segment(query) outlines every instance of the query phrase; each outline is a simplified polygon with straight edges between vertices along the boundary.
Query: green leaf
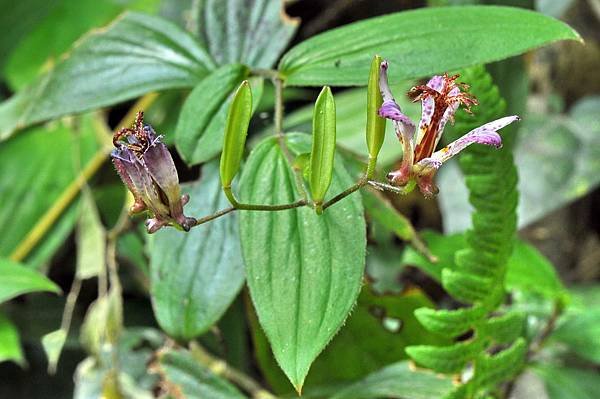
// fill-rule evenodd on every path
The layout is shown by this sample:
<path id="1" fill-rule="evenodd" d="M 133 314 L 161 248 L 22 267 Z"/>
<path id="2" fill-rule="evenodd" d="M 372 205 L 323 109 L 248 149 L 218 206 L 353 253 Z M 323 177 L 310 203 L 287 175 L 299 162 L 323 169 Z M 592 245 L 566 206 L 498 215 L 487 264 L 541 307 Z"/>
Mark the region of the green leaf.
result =
<path id="1" fill-rule="evenodd" d="M 486 308 L 480 305 L 473 305 L 475 306 L 450 310 L 436 310 L 429 308 L 420 308 L 415 311 L 415 315 L 421 324 L 430 331 L 455 337 L 465 333 L 475 327 L 476 323 L 484 317 L 487 312 Z"/>
<path id="2" fill-rule="evenodd" d="M 525 315 L 520 312 L 512 311 L 504 314 L 504 315 L 493 317 L 481 322 L 477 327 L 477 334 L 492 339 L 495 343 L 502 344 L 507 344 L 516 340 L 523 332 L 525 325 Z"/>
<path id="3" fill-rule="evenodd" d="M 310 163 L 310 176 L 309 181 L 313 200 L 317 208 L 317 213 L 322 213 L 320 207 L 331 183 L 333 172 L 333 167 L 335 154 L 336 132 L 336 118 L 335 103 L 330 87 L 324 87 L 318 97 L 315 104 L 313 115 L 312 144 Z"/>
<path id="4" fill-rule="evenodd" d="M 245 148 L 246 138 L 252 112 L 252 94 L 248 81 L 244 81 L 239 87 L 232 100 L 228 114 L 225 130 L 225 134 L 220 162 L 220 171 L 221 183 L 223 187 L 230 187 L 233 180 L 239 170 Z"/>
<path id="5" fill-rule="evenodd" d="M 415 243 L 419 240 L 416 232 L 410 221 L 396 209 L 392 205 L 388 199 L 375 190 L 365 189 L 361 191 L 365 208 L 369 216 L 386 228 L 393 232 L 399 239 Z"/>
<path id="6" fill-rule="evenodd" d="M 558 40 L 581 40 L 578 34 L 564 23 L 541 14 L 518 8 L 494 6 L 471 6 L 473 7 L 428 8 L 403 12 L 369 19 L 331 30 L 311 38 L 295 46 L 285 54 L 279 66 L 287 85 L 331 85 L 335 86 L 366 85 L 370 62 L 374 54 L 378 54 L 395 66 L 390 72 L 392 81 L 416 78 L 507 58 Z"/>
<path id="7" fill-rule="evenodd" d="M 447 394 L 452 388 L 451 381 L 429 372 L 411 370 L 409 362 L 403 361 L 388 366 L 370 374 L 363 379 L 341 390 L 331 397 L 331 399 L 375 399 L 383 397 L 389 398 L 408 399 L 423 399 L 440 398 Z"/>
<path id="8" fill-rule="evenodd" d="M 596 363 L 600 365 L 600 341 L 598 338 L 600 335 L 600 309 L 591 308 L 566 319 L 562 325 L 552 334 L 552 338 L 564 344 L 571 350 L 583 358 Z"/>
<path id="9" fill-rule="evenodd" d="M 527 345 L 524 338 L 519 338 L 509 347 L 493 355 L 483 354 L 479 356 L 475 364 L 474 378 L 476 386 L 481 387 L 489 386 L 492 387 L 501 382 L 506 380 L 519 373 L 524 362 L 527 349 Z"/>
<path id="10" fill-rule="evenodd" d="M 477 339 L 473 339 L 448 346 L 438 346 L 422 345 L 410 346 L 406 348 L 406 352 L 414 361 L 423 366 L 436 371 L 447 374 L 460 372 L 467 363 L 483 350 L 483 345 L 481 341 Z"/>
<path id="11" fill-rule="evenodd" d="M 226 380 L 214 374 L 193 357 L 192 353 L 182 350 L 169 350 L 159 354 L 159 366 L 161 373 L 164 377 L 166 383 L 167 391 L 175 397 L 184 397 L 188 399 L 202 399 L 206 398 L 215 399 L 242 399 L 246 397 L 234 386 Z"/>
<path id="12" fill-rule="evenodd" d="M 164 229 L 149 237 L 151 282 L 151 290 L 154 312 L 159 323 L 164 330 L 173 337 L 184 339 L 192 339 L 206 331 L 221 317 L 238 293 L 244 281 L 244 269 L 239 242 L 236 215 L 230 214 L 209 223 L 195 227 L 187 233 L 172 229 Z M 190 194 L 190 199 L 185 211 L 197 217 L 210 214 L 229 206 L 228 201 L 222 192 L 219 177 L 218 162 L 212 162 L 204 167 L 203 176 L 199 183 L 184 186 L 184 192 Z"/>
<path id="13" fill-rule="evenodd" d="M 359 294 L 364 267 L 366 242 L 364 217 L 360 197 L 356 192 L 318 216 L 307 207 L 275 212 L 240 211 L 240 228 L 250 294 L 257 312 L 260 323 L 270 342 L 277 361 L 297 390 L 301 389 L 310 365 L 342 325 Z M 293 202 L 299 198 L 293 173 L 275 139 L 268 138 L 255 148 L 248 159 L 241 181 L 240 197 L 245 203 L 280 204 Z M 337 159 L 331 189 L 338 192 L 353 184 L 341 161 Z M 293 156 L 306 152 L 310 146 L 310 136 L 298 134 L 287 134 L 288 145 Z"/>
<path id="14" fill-rule="evenodd" d="M 532 366 L 533 371 L 543 379 L 550 399 L 596 399 L 600 390 L 600 377 L 596 370 L 587 370 L 571 368 L 560 365 L 540 364 Z"/>
<path id="15" fill-rule="evenodd" d="M 5 70 L 6 77 L 12 88 L 21 88 L 35 78 L 43 67 L 54 62 L 82 35 L 92 28 L 99 27 L 109 22 L 127 7 L 136 6 L 129 0 L 125 2 L 108 1 L 98 2 L 94 0 L 64 0 L 58 2 L 49 15 L 26 36 L 8 58 Z M 156 7 L 157 0 L 153 0 L 145 3 L 152 3 L 149 8 Z"/>
<path id="16" fill-rule="evenodd" d="M 44 0 L 32 0 L 24 2 L 14 2 L 11 0 L 0 0 L 0 7 L 3 11 L 0 15 L 0 26 L 7 27 L 4 33 L 0 38 L 0 69 L 3 69 L 11 51 L 18 46 L 27 35 L 37 27 L 40 23 L 56 6 L 56 2 Z"/>
<path id="17" fill-rule="evenodd" d="M 0 258 L 0 276 L 3 276 L 0 280 L 0 303 L 4 302 L 17 296 L 28 293 L 35 292 L 44 291 L 56 293 L 60 293 L 60 288 L 45 276 L 18 263 L 5 258 Z"/>
<path id="18" fill-rule="evenodd" d="M 85 279 L 98 276 L 105 270 L 106 246 L 106 233 L 101 221 L 93 198 L 89 190 L 83 190 L 77 234 L 77 241 L 78 245 L 76 277 L 80 279 Z"/>
<path id="19" fill-rule="evenodd" d="M 44 335 L 42 338 L 42 345 L 45 353 L 48 360 L 48 373 L 53 375 L 56 371 L 56 368 L 64 345 L 67 337 L 67 331 L 63 329 L 59 329 Z"/>
<path id="20" fill-rule="evenodd" d="M 513 252 L 507 263 L 506 286 L 508 290 L 521 290 L 541 294 L 550 299 L 567 298 L 567 293 L 551 263 L 538 251 L 533 246 L 517 239 Z M 438 258 L 438 262 L 434 263 L 428 260 L 421 254 L 409 247 L 405 250 L 401 263 L 418 267 L 437 280 L 441 280 L 441 270 L 445 268 L 452 270 L 456 268 L 455 255 L 466 246 L 465 234 L 444 235 L 431 231 L 424 231 L 421 235 L 432 254 Z"/>
<path id="21" fill-rule="evenodd" d="M 254 68 L 271 68 L 294 35 L 298 25 L 299 21 L 288 17 L 285 13 L 283 1 L 277 0 L 234 0 L 230 1 L 212 0 L 206 0 L 201 3 L 200 14 L 196 15 L 200 36 L 206 44 L 214 58 L 220 64 L 226 64 L 239 62 Z"/>
<path id="22" fill-rule="evenodd" d="M 16 249 L 66 188 L 75 178 L 79 170 L 78 162 L 85 165 L 92 157 L 98 147 L 89 118 L 83 118 L 77 131 L 63 123 L 58 123 L 51 126 L 34 128 L 0 145 L 0 170 L 13 170 L 19 173 L 3 173 L 0 177 L 0 222 L 3 227 L 3 233 L 0 237 L 0 256 L 9 257 Z M 50 258 L 68 236 L 77 219 L 78 200 L 66 209 L 62 216 L 24 260 L 31 268 L 38 268 Z M 25 200 L 29 198 L 36 200 Z"/>
<path id="23" fill-rule="evenodd" d="M 124 14 L 107 27 L 93 32 L 86 36 L 47 74 L 0 105 L 1 139 L 6 138 L 16 130 L 38 122 L 113 104 L 153 91 L 181 87 L 191 87 L 200 82 L 214 67 L 214 63 L 193 37 L 170 22 L 157 17 L 132 12 Z"/>
<path id="24" fill-rule="evenodd" d="M 494 285 L 494 279 L 484 277 L 480 277 L 474 274 L 448 269 L 442 269 L 442 283 L 447 292 L 451 294 L 455 298 L 466 303 L 472 303 L 484 300 L 490 293 Z"/>
<path id="25" fill-rule="evenodd" d="M 345 382 L 353 382 L 376 370 L 407 357 L 404 351 L 405 346 L 421 343 L 434 344 L 449 344 L 451 341 L 445 337 L 427 332 L 418 322 L 412 313 L 415 309 L 424 306 L 430 307 L 434 305 L 419 289 L 412 289 L 401 295 L 379 295 L 372 292 L 370 287 L 364 287 L 359 296 L 358 303 L 342 328 L 313 364 L 305 382 L 304 391 L 308 394 L 318 387 Z M 251 323 L 256 354 L 260 367 L 268 382 L 278 394 L 288 393 L 290 387 L 284 374 L 278 369 L 261 329 L 254 317 L 250 319 Z"/>
<path id="26" fill-rule="evenodd" d="M 25 366 L 26 362 L 21 347 L 18 330 L 15 326 L 4 314 L 0 313 L 0 363 L 6 361 L 13 361 L 22 366 Z"/>
<path id="27" fill-rule="evenodd" d="M 549 299 L 559 299 L 564 300 L 568 295 L 553 266 L 547 258 L 543 255 L 533 246 L 522 241 L 517 241 L 511 257 L 508 263 L 508 267 L 505 284 L 508 289 L 513 290 L 519 290 L 538 293 Z"/>
<path id="28" fill-rule="evenodd" d="M 455 260 L 455 253 L 466 246 L 466 241 L 463 234 L 443 235 L 437 232 L 426 230 L 421 232 L 421 236 L 424 240 L 432 255 L 437 258 L 437 262 L 433 262 L 429 260 L 424 256 L 412 248 L 406 248 L 402 258 L 402 263 L 408 265 L 416 266 L 425 272 L 437 281 L 441 281 L 443 269 L 453 269 L 456 267 Z"/>
<path id="29" fill-rule="evenodd" d="M 178 151 L 189 165 L 205 162 L 218 154 L 223 146 L 222 137 L 226 122 L 226 117 L 230 103 L 228 99 L 234 90 L 248 74 L 248 69 L 241 64 L 230 64 L 217 69 L 195 87 L 190 94 L 182 107 L 175 131 L 175 140 Z"/>

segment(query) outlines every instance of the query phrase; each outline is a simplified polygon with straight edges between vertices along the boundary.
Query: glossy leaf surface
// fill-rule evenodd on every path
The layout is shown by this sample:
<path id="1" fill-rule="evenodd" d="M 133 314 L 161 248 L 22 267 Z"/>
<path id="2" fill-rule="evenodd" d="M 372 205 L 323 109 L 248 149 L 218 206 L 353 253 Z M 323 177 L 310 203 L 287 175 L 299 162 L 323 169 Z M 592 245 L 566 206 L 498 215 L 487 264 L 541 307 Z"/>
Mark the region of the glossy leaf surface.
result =
<path id="1" fill-rule="evenodd" d="M 374 399 L 384 397 L 388 398 L 417 399 L 427 399 L 444 397 L 452 388 L 452 384 L 450 380 L 438 376 L 429 372 L 412 370 L 408 362 L 402 361 L 391 365 L 370 374 L 363 379 L 339 391 L 330 399 Z"/>
<path id="2" fill-rule="evenodd" d="M 163 229 L 150 237 L 150 262 L 152 300 L 156 318 L 163 329 L 175 338 L 192 339 L 209 329 L 222 315 L 238 293 L 244 281 L 244 269 L 238 236 L 237 215 L 230 214 L 211 222 L 197 226 L 187 233 L 173 229 Z M 213 162 L 204 166 L 202 179 L 198 182 L 184 187 L 184 193 L 190 194 L 190 201 L 186 206 L 186 213 L 197 218 L 230 206 L 221 189 L 217 162 Z"/>
<path id="3" fill-rule="evenodd" d="M 0 303 L 8 300 L 23 294 L 40 291 L 45 291 L 59 293 L 61 289 L 50 280 L 43 275 L 20 264 L 4 258 L 0 258 L 0 276 L 3 276 L 0 280 Z"/>
<path id="4" fill-rule="evenodd" d="M 213 72 L 192 90 L 182 107 L 175 132 L 175 140 L 178 151 L 189 164 L 196 164 L 207 161 L 219 153 L 223 144 L 223 131 L 225 127 L 226 117 L 230 102 L 228 99 L 233 91 L 248 74 L 247 68 L 239 64 L 232 64 L 221 67 Z"/>
<path id="5" fill-rule="evenodd" d="M 157 17 L 132 12 L 124 14 L 107 27 L 96 31 L 86 36 L 48 73 L 0 105 L 0 138 L 5 138 L 16 129 L 41 121 L 117 103 L 156 90 L 195 86 L 215 67 L 212 59 L 193 37 L 170 22 Z"/>
<path id="6" fill-rule="evenodd" d="M 271 344 L 276 360 L 297 390 L 301 389 L 310 365 L 344 322 L 359 293 L 364 268 L 366 243 L 364 218 L 359 194 L 355 193 L 328 209 L 319 217 L 312 209 L 305 207 L 277 212 L 240 212 L 240 230 L 250 292 L 260 323 Z M 256 147 L 248 159 L 241 180 L 240 198 L 245 203 L 282 204 L 293 202 L 299 199 L 292 171 L 275 138 L 268 138 Z M 331 190 L 337 193 L 353 183 L 341 162 L 337 160 Z M 310 136 L 298 134 L 287 134 L 288 144 L 292 153 L 296 155 L 307 152 L 310 147 Z"/>
<path id="7" fill-rule="evenodd" d="M 224 64 L 240 62 L 246 65 L 256 68 L 271 68 L 295 33 L 299 21 L 288 17 L 285 13 L 283 1 L 279 0 L 205 0 L 200 8 L 200 15 L 195 16 L 198 20 L 199 33 L 217 63 Z"/>
<path id="8" fill-rule="evenodd" d="M 407 79 L 422 77 L 460 68 L 500 60 L 555 41 L 566 39 L 579 40 L 579 35 L 564 23 L 541 14 L 518 8 L 494 6 L 469 6 L 471 7 L 431 8 L 407 11 L 369 19 L 328 31 L 298 44 L 286 53 L 279 65 L 288 85 L 333 85 L 337 86 L 366 85 L 370 62 L 377 53 L 397 67 L 390 71 L 391 80 L 396 82 Z"/>

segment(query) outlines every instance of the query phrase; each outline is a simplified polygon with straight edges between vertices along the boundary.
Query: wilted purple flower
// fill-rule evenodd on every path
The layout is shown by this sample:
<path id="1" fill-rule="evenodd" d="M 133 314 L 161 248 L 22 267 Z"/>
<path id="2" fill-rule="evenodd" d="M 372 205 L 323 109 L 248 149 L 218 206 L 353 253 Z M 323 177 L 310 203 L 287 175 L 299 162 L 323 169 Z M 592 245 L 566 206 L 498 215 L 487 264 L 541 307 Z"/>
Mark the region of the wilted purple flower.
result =
<path id="1" fill-rule="evenodd" d="M 144 126 L 143 119 L 143 112 L 139 111 L 133 128 L 123 128 L 116 133 L 113 138 L 113 143 L 116 148 L 111 152 L 111 157 L 116 169 L 122 180 L 133 194 L 135 201 L 129 213 L 137 213 L 146 210 L 153 216 L 146 221 L 146 226 L 149 233 L 154 233 L 162 227 L 168 225 L 177 226 L 187 231 L 196 224 L 196 219 L 183 215 L 183 206 L 190 200 L 188 195 L 181 195 L 177 172 L 172 158 L 167 148 L 161 141 L 161 136 L 157 136 L 151 126 Z"/>
<path id="2" fill-rule="evenodd" d="M 432 77 L 427 84 L 414 87 L 407 93 L 413 100 L 422 102 L 422 115 L 419 125 L 419 129 L 415 138 L 415 124 L 403 113 L 395 101 L 388 85 L 387 72 L 388 65 L 386 60 L 380 64 L 380 80 L 379 84 L 383 99 L 383 103 L 379 111 L 379 116 L 392 120 L 395 125 L 396 133 L 403 146 L 403 159 L 399 169 L 388 174 L 388 178 L 393 185 L 400 186 L 405 186 L 412 182 L 416 182 L 421 192 L 426 196 L 432 196 L 438 193 L 438 188 L 433 182 L 433 177 L 442 164 L 471 144 L 476 143 L 488 145 L 498 148 L 502 146 L 501 136 L 496 131 L 521 118 L 515 115 L 501 118 L 483 125 L 471 131 L 442 149 L 434 151 L 441 137 L 444 128 L 448 120 L 452 121 L 455 113 L 462 103 L 469 113 L 471 105 L 477 105 L 476 99 L 468 93 L 464 92 L 468 87 L 464 84 L 456 83 L 458 75 L 450 76 L 446 75 Z"/>

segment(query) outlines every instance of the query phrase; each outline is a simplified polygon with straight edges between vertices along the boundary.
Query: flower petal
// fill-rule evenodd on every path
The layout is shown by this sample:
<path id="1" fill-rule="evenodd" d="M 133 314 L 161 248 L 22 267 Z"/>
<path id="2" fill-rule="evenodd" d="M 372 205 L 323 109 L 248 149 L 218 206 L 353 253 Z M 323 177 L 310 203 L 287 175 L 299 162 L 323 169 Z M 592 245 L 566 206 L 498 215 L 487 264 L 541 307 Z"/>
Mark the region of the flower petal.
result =
<path id="1" fill-rule="evenodd" d="M 442 149 L 433 153 L 431 157 L 422 159 L 417 164 L 419 174 L 427 174 L 439 168 L 441 164 L 460 152 L 472 143 L 476 143 L 488 145 L 498 148 L 502 147 L 502 141 L 500 136 L 496 131 L 521 118 L 515 115 L 498 119 L 483 125 L 471 131 Z"/>
<path id="2" fill-rule="evenodd" d="M 380 77 L 379 84 L 381 93 L 384 101 L 379 111 L 379 116 L 390 119 L 394 122 L 396 134 L 403 146 L 403 165 L 407 166 L 412 164 L 414 157 L 414 143 L 415 125 L 409 117 L 403 114 L 399 106 L 395 101 L 389 87 L 387 73 L 388 65 L 387 61 L 383 61 L 380 66 Z"/>
<path id="3" fill-rule="evenodd" d="M 180 202 L 180 193 L 178 175 L 171 155 L 166 146 L 157 138 L 152 139 L 149 135 L 152 140 L 152 144 L 148 148 L 143 155 L 144 164 L 150 175 L 155 182 L 167 196 L 169 203 L 174 202 Z"/>

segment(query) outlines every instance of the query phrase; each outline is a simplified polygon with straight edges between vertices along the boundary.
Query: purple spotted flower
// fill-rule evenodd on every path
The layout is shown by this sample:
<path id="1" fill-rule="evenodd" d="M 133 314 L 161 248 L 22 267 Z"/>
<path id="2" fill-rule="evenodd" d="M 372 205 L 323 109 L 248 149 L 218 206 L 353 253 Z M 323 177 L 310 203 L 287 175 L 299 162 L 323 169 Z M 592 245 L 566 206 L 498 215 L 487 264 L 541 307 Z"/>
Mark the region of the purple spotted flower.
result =
<path id="1" fill-rule="evenodd" d="M 379 116 L 392 120 L 395 126 L 396 133 L 403 147 L 403 158 L 400 168 L 389 173 L 387 177 L 393 185 L 403 187 L 416 183 L 425 196 L 435 196 L 439 190 L 433 182 L 434 175 L 443 163 L 473 143 L 484 144 L 498 148 L 502 147 L 502 139 L 496 131 L 520 119 L 517 115 L 501 118 L 483 125 L 471 131 L 442 149 L 434 152 L 447 121 L 453 121 L 453 117 L 459 106 L 463 105 L 468 113 L 472 105 L 477 105 L 476 99 L 465 91 L 469 86 L 455 82 L 459 75 L 449 76 L 434 76 L 424 85 L 413 87 L 408 94 L 413 101 L 422 101 L 422 115 L 417 132 L 414 123 L 402 113 L 389 88 L 387 76 L 388 63 L 384 60 L 380 66 L 380 80 L 379 84 L 384 102 L 379 110 Z"/>
<path id="2" fill-rule="evenodd" d="M 154 233 L 162 227 L 168 225 L 175 226 L 187 231 L 196 224 L 196 219 L 183 215 L 183 206 L 190 200 L 188 195 L 181 195 L 177 172 L 172 158 L 166 146 L 162 143 L 160 138 L 150 126 L 144 126 L 143 119 L 143 112 L 139 111 L 132 128 L 123 128 L 116 133 L 113 138 L 113 143 L 116 148 L 111 152 L 111 157 L 116 169 L 122 180 L 133 194 L 135 201 L 129 213 L 138 213 L 147 210 L 151 216 L 146 222 L 146 226 L 149 233 Z"/>

